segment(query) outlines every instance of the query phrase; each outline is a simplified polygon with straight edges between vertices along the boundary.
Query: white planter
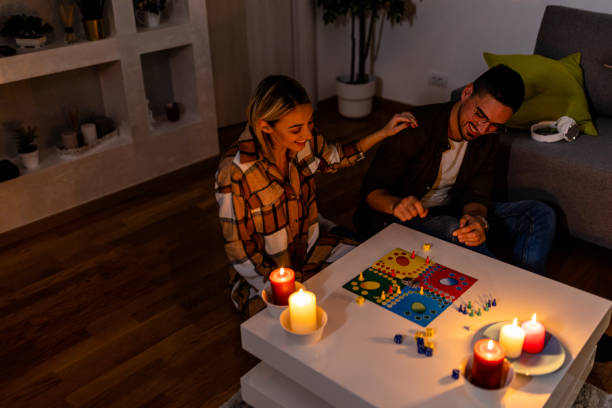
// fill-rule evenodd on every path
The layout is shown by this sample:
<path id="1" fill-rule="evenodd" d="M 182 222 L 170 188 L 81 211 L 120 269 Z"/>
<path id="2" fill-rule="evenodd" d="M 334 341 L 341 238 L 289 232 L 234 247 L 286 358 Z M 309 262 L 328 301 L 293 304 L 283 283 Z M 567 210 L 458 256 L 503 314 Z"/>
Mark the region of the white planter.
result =
<path id="1" fill-rule="evenodd" d="M 159 27 L 161 18 L 161 13 L 159 13 L 147 12 L 145 17 L 146 19 L 145 23 L 146 27 L 151 28 Z"/>
<path id="2" fill-rule="evenodd" d="M 38 167 L 39 163 L 39 152 L 40 151 L 36 150 L 35 151 L 28 153 L 20 154 L 21 159 L 23 164 L 26 169 L 30 170 L 35 169 Z"/>
<path id="3" fill-rule="evenodd" d="M 39 48 L 45 45 L 47 40 L 46 36 L 41 36 L 43 37 L 30 39 L 28 38 L 16 38 L 15 40 L 17 45 L 21 48 Z"/>
<path id="4" fill-rule="evenodd" d="M 336 78 L 336 92 L 338 99 L 338 110 L 341 115 L 350 118 L 361 118 L 369 115 L 372 110 L 372 101 L 376 91 L 376 77 L 370 77 L 369 82 L 362 84 L 347 84 L 348 76 L 340 76 Z"/>

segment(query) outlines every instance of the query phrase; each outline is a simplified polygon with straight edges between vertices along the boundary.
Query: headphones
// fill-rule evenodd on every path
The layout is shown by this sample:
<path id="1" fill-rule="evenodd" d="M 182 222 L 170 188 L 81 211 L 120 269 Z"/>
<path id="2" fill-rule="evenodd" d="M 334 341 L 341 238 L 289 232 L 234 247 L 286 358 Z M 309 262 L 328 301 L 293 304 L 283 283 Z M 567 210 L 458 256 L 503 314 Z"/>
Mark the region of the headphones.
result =
<path id="1" fill-rule="evenodd" d="M 539 142 L 547 142 L 545 143 L 556 142 L 562 140 L 572 142 L 576 140 L 580 133 L 580 129 L 575 120 L 567 116 L 563 116 L 556 121 L 541 121 L 531 126 L 531 138 Z"/>

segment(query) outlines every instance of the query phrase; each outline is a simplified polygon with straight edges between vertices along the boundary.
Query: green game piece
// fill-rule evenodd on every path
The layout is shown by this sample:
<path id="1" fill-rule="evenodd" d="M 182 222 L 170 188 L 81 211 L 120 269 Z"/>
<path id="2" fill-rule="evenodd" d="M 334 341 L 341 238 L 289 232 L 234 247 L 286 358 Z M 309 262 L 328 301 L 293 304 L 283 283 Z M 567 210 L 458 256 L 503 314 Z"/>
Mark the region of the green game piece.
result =
<path id="1" fill-rule="evenodd" d="M 472 309 L 472 306 L 471 301 L 468 301 L 468 306 L 467 304 L 468 309 Z"/>
<path id="2" fill-rule="evenodd" d="M 484 311 L 487 312 L 489 311 L 489 309 L 485 304 L 484 309 Z"/>
<path id="3" fill-rule="evenodd" d="M 424 313 L 426 310 L 426 308 L 424 304 L 420 302 L 413 302 L 411 306 L 411 310 L 416 313 Z"/>
<path id="4" fill-rule="evenodd" d="M 481 316 L 481 309 L 479 308 L 477 312 L 477 315 L 480 316 Z"/>
<path id="5" fill-rule="evenodd" d="M 474 312 L 475 311 L 471 310 L 469 315 L 470 317 L 474 317 Z"/>

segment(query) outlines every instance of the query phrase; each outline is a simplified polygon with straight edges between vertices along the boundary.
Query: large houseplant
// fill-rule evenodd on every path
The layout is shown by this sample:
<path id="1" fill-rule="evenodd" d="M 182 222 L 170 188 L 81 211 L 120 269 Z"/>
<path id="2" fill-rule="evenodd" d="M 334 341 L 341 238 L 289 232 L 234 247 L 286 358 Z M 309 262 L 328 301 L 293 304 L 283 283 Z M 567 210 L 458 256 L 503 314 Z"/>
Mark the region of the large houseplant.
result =
<path id="1" fill-rule="evenodd" d="M 23 48 L 26 47 L 38 48 L 46 43 L 46 38 L 45 34 L 50 33 L 54 28 L 49 24 L 44 22 L 40 17 L 31 16 L 22 14 L 12 16 L 7 20 L 6 20 L 0 33 L 3 37 L 11 37 L 15 38 L 17 45 Z"/>
<path id="2" fill-rule="evenodd" d="M 317 0 L 317 4 L 323 11 L 323 18 L 326 25 L 341 19 L 349 20 L 351 27 L 351 50 L 350 71 L 348 75 L 337 76 L 337 88 L 339 111 L 343 116 L 352 117 L 360 117 L 367 116 L 371 111 L 372 101 L 376 88 L 376 81 L 374 75 L 371 75 L 380 45 L 380 40 L 384 23 L 387 19 L 391 24 L 400 23 L 405 20 L 412 22 L 416 14 L 416 6 L 412 0 Z M 366 69 L 366 63 L 370 56 L 370 75 Z M 358 38 L 356 42 L 355 33 L 358 29 Z"/>

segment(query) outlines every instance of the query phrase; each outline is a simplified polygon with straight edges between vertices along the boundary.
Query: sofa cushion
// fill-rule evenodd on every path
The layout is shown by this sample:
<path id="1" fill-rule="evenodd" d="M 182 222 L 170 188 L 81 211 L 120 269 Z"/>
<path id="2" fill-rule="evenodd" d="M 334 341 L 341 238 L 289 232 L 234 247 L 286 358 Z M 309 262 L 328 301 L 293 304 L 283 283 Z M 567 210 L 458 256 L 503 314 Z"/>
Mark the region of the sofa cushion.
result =
<path id="1" fill-rule="evenodd" d="M 610 43 L 612 36 L 612 14 L 599 13 L 560 6 L 547 6 L 540 27 L 534 53 L 554 59 L 558 59 L 576 52 L 582 52 L 582 66 L 584 70 L 585 89 L 595 114 L 600 115 L 612 116 L 612 69 L 605 67 L 612 64 L 612 47 Z"/>
<path id="2" fill-rule="evenodd" d="M 497 55 L 489 53 L 484 53 L 484 57 L 489 67 L 504 64 L 519 72 L 525 84 L 525 99 L 520 108 L 507 123 L 508 126 L 527 129 L 534 123 L 544 120 L 555 120 L 562 116 L 569 116 L 577 121 L 582 132 L 591 135 L 597 135 L 597 131 L 592 122 L 586 97 L 584 92 L 582 70 L 580 66 L 580 53 L 576 53 L 557 60 L 537 55 Z"/>
<path id="3" fill-rule="evenodd" d="M 609 202 L 612 194 L 612 118 L 601 117 L 595 121 L 601 135 L 596 138 L 581 136 L 574 142 L 540 143 L 533 140 L 527 131 L 515 130 L 501 139 L 503 143 L 510 146 L 510 151 L 507 175 L 508 195 L 511 200 L 528 199 L 538 199 L 553 203 L 560 208 L 562 216 L 561 225 L 566 225 L 572 235 L 612 249 L 612 207 Z"/>

